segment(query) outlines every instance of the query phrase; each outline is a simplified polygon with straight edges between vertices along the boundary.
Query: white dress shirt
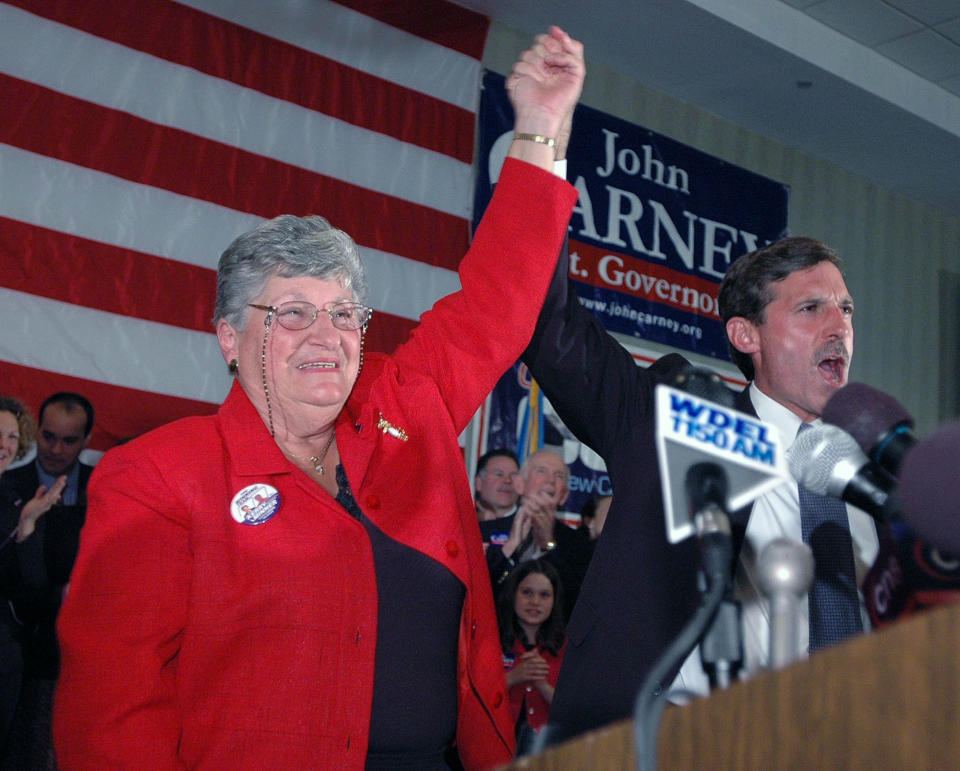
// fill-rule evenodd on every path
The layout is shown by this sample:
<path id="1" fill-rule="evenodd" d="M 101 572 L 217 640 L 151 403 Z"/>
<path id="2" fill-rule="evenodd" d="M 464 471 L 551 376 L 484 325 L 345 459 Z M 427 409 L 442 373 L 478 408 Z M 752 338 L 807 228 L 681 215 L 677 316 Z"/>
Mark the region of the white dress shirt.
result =
<path id="1" fill-rule="evenodd" d="M 756 560 L 770 540 L 782 537 L 802 542 L 798 487 L 795 481 L 778 486 L 755 501 L 748 523 L 735 577 L 735 592 L 742 605 L 744 664 L 739 677 L 745 678 L 767 666 L 769 652 L 769 604 L 760 590 L 756 577 Z M 857 585 L 861 585 L 877 556 L 879 545 L 875 524 L 868 514 L 848 504 L 847 511 L 853 546 Z M 785 407 L 766 396 L 751 382 L 749 395 L 759 419 L 778 428 L 784 452 L 792 445 L 802 420 Z M 709 692 L 709 681 L 702 667 L 698 647 L 689 655 L 672 687 L 699 694 Z M 809 644 L 808 602 L 804 596 L 799 606 L 797 651 L 806 658 Z M 864 630 L 870 630 L 870 625 L 863 598 L 860 593 L 860 606 Z"/>

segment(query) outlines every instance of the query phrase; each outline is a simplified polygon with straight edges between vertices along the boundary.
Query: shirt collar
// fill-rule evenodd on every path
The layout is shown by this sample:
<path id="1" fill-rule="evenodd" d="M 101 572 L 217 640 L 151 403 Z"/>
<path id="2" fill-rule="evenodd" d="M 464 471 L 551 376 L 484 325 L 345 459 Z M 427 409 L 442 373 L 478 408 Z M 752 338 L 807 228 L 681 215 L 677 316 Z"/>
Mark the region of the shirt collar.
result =
<path id="1" fill-rule="evenodd" d="M 786 407 L 765 394 L 756 386 L 755 382 L 751 382 L 749 390 L 750 398 L 760 420 L 776 427 L 780 437 L 781 444 L 784 450 L 788 450 L 795 441 L 802 420 Z M 809 424 L 816 425 L 822 423 L 819 418 Z"/>

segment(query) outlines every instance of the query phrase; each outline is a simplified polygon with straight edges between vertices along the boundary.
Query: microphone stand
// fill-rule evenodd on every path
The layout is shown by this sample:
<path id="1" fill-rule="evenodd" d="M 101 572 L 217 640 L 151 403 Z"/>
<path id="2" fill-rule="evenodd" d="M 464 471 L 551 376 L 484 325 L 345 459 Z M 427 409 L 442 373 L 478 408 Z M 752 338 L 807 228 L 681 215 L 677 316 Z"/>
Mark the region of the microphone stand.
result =
<path id="1" fill-rule="evenodd" d="M 687 487 L 702 548 L 702 574 L 707 588 L 699 607 L 677 637 L 664 652 L 648 673 L 639 691 L 635 702 L 634 733 L 638 771 L 655 771 L 657 759 L 657 743 L 660 720 L 667 701 L 663 681 L 675 671 L 693 648 L 704 636 L 728 592 L 733 553 L 729 519 L 723 507 L 726 496 L 726 475 L 719 466 L 709 463 L 700 463 L 691 467 L 687 474 Z M 694 489 L 698 482 L 704 486 L 700 492 Z"/>
<path id="2" fill-rule="evenodd" d="M 741 603 L 735 598 L 731 578 L 728 570 L 725 590 L 721 602 L 713 619 L 700 644 L 701 661 L 709 679 L 711 690 L 728 688 L 741 669 L 743 661 L 741 610 Z"/>

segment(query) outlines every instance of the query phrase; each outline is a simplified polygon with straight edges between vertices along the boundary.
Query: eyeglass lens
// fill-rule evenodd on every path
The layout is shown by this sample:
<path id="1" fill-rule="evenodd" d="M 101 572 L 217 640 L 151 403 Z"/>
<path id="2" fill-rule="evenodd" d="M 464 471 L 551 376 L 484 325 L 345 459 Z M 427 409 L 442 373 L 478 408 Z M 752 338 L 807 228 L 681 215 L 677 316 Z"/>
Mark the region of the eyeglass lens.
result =
<path id="1" fill-rule="evenodd" d="M 372 313 L 371 309 L 359 303 L 347 302 L 333 303 L 321 309 L 311 303 L 304 301 L 291 301 L 282 304 L 277 307 L 276 317 L 280 325 L 290 330 L 301 330 L 310 326 L 314 321 L 321 310 L 327 313 L 333 325 L 339 329 L 348 331 L 358 329 L 368 322 Z"/>

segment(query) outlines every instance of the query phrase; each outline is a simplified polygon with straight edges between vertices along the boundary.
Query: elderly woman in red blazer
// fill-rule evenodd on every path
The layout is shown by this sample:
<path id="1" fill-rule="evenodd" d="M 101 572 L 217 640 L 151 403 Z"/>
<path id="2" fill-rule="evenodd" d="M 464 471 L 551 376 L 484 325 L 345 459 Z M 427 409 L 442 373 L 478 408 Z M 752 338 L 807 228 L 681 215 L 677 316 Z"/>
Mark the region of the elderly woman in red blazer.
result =
<path id="1" fill-rule="evenodd" d="M 64 665 L 56 699 L 55 742 L 61 768 L 446 768 L 447 764 L 483 767 L 510 760 L 514 742 L 490 588 L 458 437 L 489 389 L 529 342 L 577 193 L 551 173 L 553 137 L 578 100 L 584 71 L 581 46 L 555 27 L 522 56 L 507 81 L 516 109 L 517 133 L 488 211 L 460 268 L 462 290 L 439 301 L 394 355 L 363 354 L 363 337 L 370 315 L 363 272 L 352 241 L 318 217 L 279 217 L 236 239 L 220 260 L 216 310 L 218 339 L 237 381 L 217 414 L 173 423 L 107 453 L 91 481 L 87 525 L 59 627 Z"/>

